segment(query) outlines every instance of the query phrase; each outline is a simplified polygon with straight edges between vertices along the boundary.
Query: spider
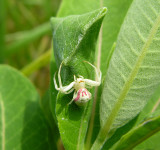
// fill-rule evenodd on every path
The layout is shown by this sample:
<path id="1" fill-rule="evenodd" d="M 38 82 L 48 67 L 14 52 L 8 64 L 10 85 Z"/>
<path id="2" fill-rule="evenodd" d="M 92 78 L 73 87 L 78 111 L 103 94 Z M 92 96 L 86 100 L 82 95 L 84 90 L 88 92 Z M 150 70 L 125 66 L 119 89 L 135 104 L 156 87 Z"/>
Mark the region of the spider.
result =
<path id="1" fill-rule="evenodd" d="M 92 95 L 91 94 L 85 87 L 90 88 L 94 86 L 99 86 L 101 83 L 101 71 L 96 68 L 95 66 L 90 63 L 86 61 L 83 62 L 85 62 L 92 66 L 95 70 L 96 74 L 96 81 L 95 81 L 88 79 L 84 79 L 84 77 L 79 75 L 78 74 L 78 79 L 74 74 L 74 81 L 69 84 L 70 85 L 63 86 L 62 83 L 60 73 L 61 75 L 61 70 L 63 62 L 61 63 L 59 69 L 58 74 L 59 88 L 56 82 L 55 76 L 56 78 L 56 72 L 54 76 L 54 81 L 55 89 L 61 92 L 61 93 L 68 94 L 72 92 L 73 91 L 74 91 L 73 98 L 69 104 L 71 104 L 74 100 L 77 105 L 82 106 L 90 100 Z"/>

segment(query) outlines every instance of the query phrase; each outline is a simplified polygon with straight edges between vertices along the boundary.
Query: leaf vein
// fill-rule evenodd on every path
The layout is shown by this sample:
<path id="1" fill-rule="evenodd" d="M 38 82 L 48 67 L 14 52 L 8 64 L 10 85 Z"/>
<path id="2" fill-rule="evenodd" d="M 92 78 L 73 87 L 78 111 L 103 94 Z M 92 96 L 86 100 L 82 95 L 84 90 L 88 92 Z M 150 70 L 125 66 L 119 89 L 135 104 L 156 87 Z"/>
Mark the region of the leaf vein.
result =
<path id="1" fill-rule="evenodd" d="M 107 85 L 108 89 L 107 87 L 108 91 L 110 91 L 111 92 L 113 96 L 117 97 L 118 96 L 116 92 L 111 88 L 110 87 L 107 83 Z"/>
<path id="2" fill-rule="evenodd" d="M 123 39 L 125 43 L 129 46 L 130 50 L 132 51 L 134 55 L 139 56 L 139 54 L 133 47 L 130 42 L 126 39 L 124 35 L 123 34 Z"/>
<path id="3" fill-rule="evenodd" d="M 124 82 L 126 82 L 126 78 L 120 70 L 119 67 L 116 66 L 113 60 L 112 63 L 113 69 L 114 67 L 116 71 L 117 69 L 118 74 L 123 78 Z"/>
<path id="4" fill-rule="evenodd" d="M 144 44 L 146 41 L 146 40 L 142 35 L 136 24 L 132 18 L 130 19 L 132 23 L 132 25 L 133 25 L 135 30 L 139 37 L 142 41 Z"/>
<path id="5" fill-rule="evenodd" d="M 148 3 L 149 6 L 152 11 L 155 15 L 156 16 L 158 16 L 158 13 L 151 4 L 152 3 Z M 149 2 L 148 0 L 147 2 Z"/>
<path id="6" fill-rule="evenodd" d="M 144 17 L 145 18 L 147 19 L 149 23 L 153 26 L 153 22 L 154 23 L 149 17 L 149 15 L 148 17 L 142 8 L 141 8 L 139 4 L 136 3 L 137 8 L 138 8 Z"/>
<path id="7" fill-rule="evenodd" d="M 117 53 L 120 57 L 122 60 L 131 71 L 132 69 L 132 67 L 126 60 L 122 55 L 119 50 Z"/>

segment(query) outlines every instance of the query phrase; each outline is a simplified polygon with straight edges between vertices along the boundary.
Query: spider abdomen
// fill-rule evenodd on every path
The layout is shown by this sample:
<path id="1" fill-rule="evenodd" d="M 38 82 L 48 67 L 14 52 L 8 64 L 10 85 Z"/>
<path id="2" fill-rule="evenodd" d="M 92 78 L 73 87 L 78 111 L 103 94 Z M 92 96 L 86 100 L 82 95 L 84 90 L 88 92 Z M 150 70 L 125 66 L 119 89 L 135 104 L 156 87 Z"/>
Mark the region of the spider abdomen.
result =
<path id="1" fill-rule="evenodd" d="M 76 104 L 80 106 L 82 106 L 83 105 L 91 99 L 91 94 L 86 88 L 82 88 L 80 89 L 74 93 L 74 94 L 73 98 Z"/>

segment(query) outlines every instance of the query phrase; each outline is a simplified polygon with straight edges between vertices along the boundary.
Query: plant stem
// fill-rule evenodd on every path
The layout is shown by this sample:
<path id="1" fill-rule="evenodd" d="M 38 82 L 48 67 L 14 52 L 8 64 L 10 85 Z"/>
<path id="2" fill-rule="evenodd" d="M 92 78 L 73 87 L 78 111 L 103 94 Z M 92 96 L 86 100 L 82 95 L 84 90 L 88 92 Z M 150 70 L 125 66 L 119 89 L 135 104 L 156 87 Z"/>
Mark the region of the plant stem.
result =
<path id="1" fill-rule="evenodd" d="M 42 67 L 46 65 L 50 62 L 51 50 L 49 50 L 41 56 L 39 58 L 32 62 L 28 65 L 24 67 L 21 71 L 24 75 L 28 76 L 35 71 Z"/>
<path id="2" fill-rule="evenodd" d="M 91 146 L 91 142 L 93 131 L 95 116 L 96 107 L 98 95 L 98 87 L 95 87 L 94 97 L 92 110 L 91 115 L 90 123 L 89 124 L 88 133 L 86 141 L 86 145 L 85 149 L 88 150 L 89 150 Z M 97 68 L 100 69 L 101 55 L 102 38 L 102 37 L 102 26 L 99 34 L 99 43 L 98 48 L 97 63 Z"/>

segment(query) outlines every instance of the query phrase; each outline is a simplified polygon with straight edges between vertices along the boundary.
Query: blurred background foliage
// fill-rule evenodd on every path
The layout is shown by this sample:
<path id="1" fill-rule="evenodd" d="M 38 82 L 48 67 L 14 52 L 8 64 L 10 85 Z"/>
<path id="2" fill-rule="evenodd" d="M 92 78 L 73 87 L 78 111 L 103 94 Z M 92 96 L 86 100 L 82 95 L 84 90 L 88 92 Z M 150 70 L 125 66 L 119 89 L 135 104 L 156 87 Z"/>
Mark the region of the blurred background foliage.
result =
<path id="1" fill-rule="evenodd" d="M 55 17 L 61 2 L 61 0 L 31 0 L 33 1 L 23 0 L 20 1 L 16 0 L 1 0 L 0 3 L 0 62 L 13 66 L 19 70 L 23 70 L 28 64 L 32 63 L 41 57 L 46 54 L 48 58 L 44 63 L 45 65 L 42 64 L 43 67 L 29 74 L 28 73 L 29 77 L 36 86 L 38 91 L 42 96 L 46 90 L 49 86 L 49 62 L 50 62 L 49 58 L 50 54 L 52 39 L 52 35 L 50 23 L 50 17 L 54 15 Z"/>

